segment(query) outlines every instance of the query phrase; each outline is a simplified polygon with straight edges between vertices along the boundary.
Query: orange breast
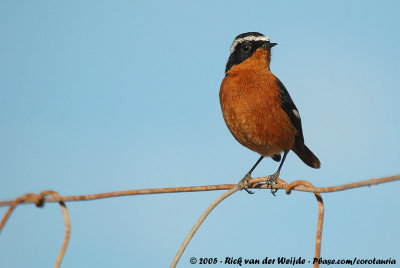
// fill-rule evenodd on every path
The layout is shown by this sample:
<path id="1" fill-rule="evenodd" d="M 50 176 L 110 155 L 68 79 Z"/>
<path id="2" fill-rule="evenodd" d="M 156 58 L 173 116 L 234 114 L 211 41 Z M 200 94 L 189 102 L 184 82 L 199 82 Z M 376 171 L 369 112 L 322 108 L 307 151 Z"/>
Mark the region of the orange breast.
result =
<path id="1" fill-rule="evenodd" d="M 296 130 L 287 115 L 281 107 L 281 102 L 276 78 L 257 55 L 254 55 L 240 64 L 231 68 L 221 84 L 220 93 L 220 99 L 221 107 L 224 119 L 229 129 L 238 142 L 244 146 L 264 156 L 270 156 L 291 149 L 294 145 Z"/>

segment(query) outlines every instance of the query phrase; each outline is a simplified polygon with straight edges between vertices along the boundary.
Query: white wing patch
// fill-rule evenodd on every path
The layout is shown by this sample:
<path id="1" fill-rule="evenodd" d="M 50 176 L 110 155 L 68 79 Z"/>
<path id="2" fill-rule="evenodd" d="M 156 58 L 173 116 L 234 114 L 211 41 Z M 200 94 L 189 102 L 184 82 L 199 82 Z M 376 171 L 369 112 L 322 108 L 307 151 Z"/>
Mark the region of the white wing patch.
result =
<path id="1" fill-rule="evenodd" d="M 270 41 L 268 37 L 264 35 L 265 36 L 248 36 L 241 38 L 235 39 L 231 47 L 230 51 L 231 55 L 234 51 L 236 46 L 240 43 L 246 41 L 264 41 L 268 42 Z"/>
<path id="2" fill-rule="evenodd" d="M 292 111 L 295 116 L 299 119 L 300 119 L 300 117 L 299 112 L 295 109 L 292 110 Z"/>

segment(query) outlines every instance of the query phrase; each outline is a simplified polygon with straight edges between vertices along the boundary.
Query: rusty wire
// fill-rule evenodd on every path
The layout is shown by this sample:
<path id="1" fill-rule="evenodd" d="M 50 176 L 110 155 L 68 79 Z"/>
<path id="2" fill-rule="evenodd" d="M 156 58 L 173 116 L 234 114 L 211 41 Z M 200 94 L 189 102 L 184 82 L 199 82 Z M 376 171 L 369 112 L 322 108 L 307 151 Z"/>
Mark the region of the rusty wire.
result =
<path id="1" fill-rule="evenodd" d="M 34 203 L 38 207 L 42 207 L 46 201 L 46 196 L 52 196 L 53 199 L 57 200 L 59 203 L 63 214 L 65 226 L 65 234 L 63 243 L 55 263 L 54 266 L 56 268 L 60 267 L 63 258 L 69 242 L 71 226 L 68 211 L 65 204 L 62 199 L 62 198 L 57 192 L 53 191 L 43 191 L 38 195 L 31 193 L 26 194 L 19 197 L 15 200 L 10 203 L 9 208 L 5 214 L 0 224 L 0 234 L 5 224 L 14 210 L 19 204 L 24 203 Z"/>
<path id="2" fill-rule="evenodd" d="M 57 202 L 60 204 L 64 218 L 65 226 L 65 237 L 54 267 L 59 267 L 64 256 L 69 241 L 70 233 L 70 221 L 65 202 L 94 200 L 99 199 L 135 195 L 170 193 L 221 190 L 230 190 L 222 195 L 209 206 L 196 223 L 180 248 L 171 266 L 175 267 L 178 262 L 181 255 L 199 227 L 205 219 L 216 206 L 226 198 L 238 190 L 238 184 L 224 184 L 220 185 L 209 185 L 203 186 L 181 187 L 146 189 L 119 191 L 85 195 L 66 196 L 62 197 L 56 191 L 43 191 L 38 195 L 30 193 L 21 196 L 14 200 L 1 201 L 0 206 L 10 206 L 0 223 L 0 233 L 14 209 L 19 205 L 33 203 L 39 207 L 43 206 L 45 202 Z M 315 258 L 319 258 L 321 249 L 321 241 L 324 212 L 324 207 L 322 197 L 320 193 L 336 192 L 354 188 L 374 185 L 393 181 L 400 180 L 400 175 L 396 175 L 377 179 L 372 179 L 338 186 L 326 187 L 315 187 L 310 183 L 306 181 L 296 181 L 288 185 L 284 180 L 277 179 L 278 183 L 271 186 L 267 182 L 269 177 L 261 177 L 252 179 L 248 181 L 247 188 L 252 189 L 285 189 L 288 195 L 292 190 L 308 192 L 313 192 L 317 198 L 319 211 L 316 240 Z M 318 268 L 318 262 L 313 266 Z"/>
<path id="3" fill-rule="evenodd" d="M 239 188 L 236 184 L 234 187 L 220 196 L 213 202 L 209 205 L 209 207 L 205 210 L 201 216 L 195 224 L 185 239 L 183 243 L 179 249 L 170 267 L 172 268 L 176 267 L 176 266 L 179 261 L 179 260 L 190 241 L 200 226 L 204 221 L 205 219 L 218 204 L 231 195 L 239 190 Z"/>
<path id="4" fill-rule="evenodd" d="M 125 196 L 151 194 L 174 193 L 208 191 L 219 190 L 229 190 L 236 186 L 236 184 L 221 184 L 219 185 L 191 186 L 187 187 L 176 187 L 160 188 L 144 189 L 132 190 L 109 192 L 85 195 L 63 196 L 62 199 L 64 202 L 83 201 Z M 377 179 L 372 179 L 338 186 L 326 187 L 313 187 L 300 185 L 295 187 L 293 190 L 299 191 L 324 193 L 340 191 L 355 188 L 374 185 L 393 181 L 400 180 L 400 175 L 391 176 Z M 281 183 L 276 184 L 271 187 L 264 183 L 259 183 L 267 181 L 268 177 L 259 177 L 248 180 L 249 189 L 259 188 L 278 189 L 286 189 L 287 185 L 279 184 Z M 7 201 L 0 201 L 0 206 L 9 206 L 15 200 L 9 200 Z M 57 198 L 50 198 L 46 199 L 46 202 L 59 202 Z M 31 200 L 27 199 L 22 201 L 20 204 L 31 203 L 35 203 Z"/>
<path id="5" fill-rule="evenodd" d="M 188 244 L 200 226 L 204 221 L 206 217 L 210 214 L 213 209 L 225 199 L 240 189 L 238 187 L 236 184 L 230 191 L 226 192 L 222 195 L 217 198 L 203 213 L 191 230 L 185 239 L 178 251 L 170 267 L 171 268 L 175 268 Z M 324 212 L 324 206 L 322 197 L 320 193 L 314 193 L 316 197 L 318 204 L 319 213 L 318 218 L 316 239 L 315 254 L 315 258 L 320 259 L 323 224 Z M 302 180 L 295 181 L 288 185 L 284 180 L 278 178 L 276 182 L 280 185 L 285 186 L 286 194 L 290 194 L 292 190 L 299 186 L 314 187 L 312 184 L 306 181 Z M 264 181 L 259 180 L 259 178 L 255 179 L 257 183 L 264 182 L 268 181 L 268 176 L 267 179 Z M 314 264 L 314 268 L 318 268 L 320 263 L 316 262 Z M 271 185 L 265 184 L 261 184 L 264 185 L 269 186 Z M 248 184 L 252 183 L 251 179 Z"/>
<path id="6" fill-rule="evenodd" d="M 314 193 L 318 203 L 318 212 L 319 210 L 317 227 L 316 240 L 315 253 L 315 257 L 313 258 L 318 259 L 320 258 L 321 250 L 322 232 L 323 228 L 324 212 L 324 205 L 322 197 L 320 193 Z M 298 180 L 291 183 L 287 186 L 286 190 L 286 194 L 290 194 L 292 190 L 293 189 L 297 186 L 303 185 L 306 186 L 310 187 L 314 187 L 312 184 L 306 181 L 302 180 Z M 314 262 L 314 268 L 318 268 L 319 266 L 319 262 Z"/>

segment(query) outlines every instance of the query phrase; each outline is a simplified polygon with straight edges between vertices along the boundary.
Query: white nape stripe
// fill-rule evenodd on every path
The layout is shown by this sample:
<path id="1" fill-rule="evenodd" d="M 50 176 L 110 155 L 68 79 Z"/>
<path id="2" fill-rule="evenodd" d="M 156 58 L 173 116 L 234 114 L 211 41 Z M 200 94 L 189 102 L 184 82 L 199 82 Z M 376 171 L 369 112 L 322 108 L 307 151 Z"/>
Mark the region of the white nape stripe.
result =
<path id="1" fill-rule="evenodd" d="M 230 51 L 231 55 L 234 51 L 236 46 L 240 43 L 246 41 L 266 41 L 266 42 L 270 41 L 268 37 L 266 36 L 246 36 L 246 37 L 235 39 L 231 47 Z"/>
<path id="2" fill-rule="evenodd" d="M 299 112 L 295 109 L 292 110 L 292 111 L 295 116 L 299 119 L 300 119 L 300 117 Z"/>

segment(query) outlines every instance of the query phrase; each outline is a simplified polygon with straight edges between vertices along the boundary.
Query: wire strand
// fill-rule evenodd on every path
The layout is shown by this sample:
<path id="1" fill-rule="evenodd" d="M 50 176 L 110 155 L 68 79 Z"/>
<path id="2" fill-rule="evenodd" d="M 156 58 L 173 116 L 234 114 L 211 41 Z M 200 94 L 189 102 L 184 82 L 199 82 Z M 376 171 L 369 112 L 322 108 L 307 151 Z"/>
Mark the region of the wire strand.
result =
<path id="1" fill-rule="evenodd" d="M 193 186 L 185 187 L 154 188 L 150 189 L 127 190 L 123 191 L 108 192 L 95 194 L 84 195 L 62 196 L 61 198 L 63 202 L 85 201 L 125 196 L 152 194 L 174 193 L 209 191 L 220 190 L 229 190 L 236 186 L 236 184 L 221 184 L 219 185 Z M 338 186 L 324 187 L 297 186 L 292 190 L 307 192 L 315 192 L 324 193 L 340 191 L 360 187 L 370 186 L 393 181 L 400 180 L 400 175 L 396 175 L 394 176 L 385 177 L 377 179 L 372 179 Z M 280 184 L 280 183 L 270 186 L 264 183 L 259 183 L 266 181 L 269 177 L 257 177 L 259 178 L 254 178 L 248 181 L 249 189 L 286 189 L 286 185 Z M 7 201 L 0 201 L 0 206 L 10 206 L 14 200 L 9 200 Z M 36 202 L 28 197 L 19 204 L 35 203 Z M 46 202 L 59 202 L 57 198 L 51 197 L 46 199 Z"/>

